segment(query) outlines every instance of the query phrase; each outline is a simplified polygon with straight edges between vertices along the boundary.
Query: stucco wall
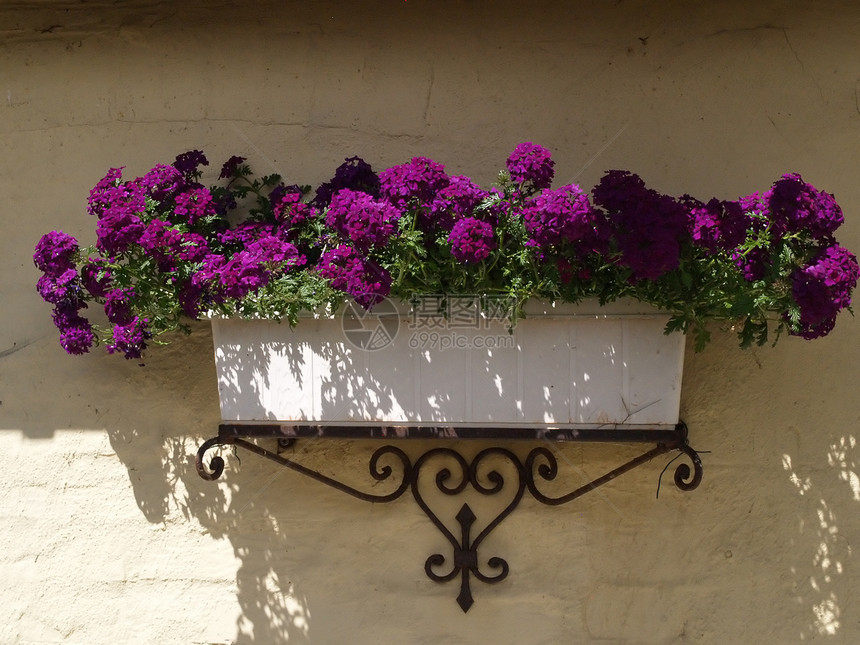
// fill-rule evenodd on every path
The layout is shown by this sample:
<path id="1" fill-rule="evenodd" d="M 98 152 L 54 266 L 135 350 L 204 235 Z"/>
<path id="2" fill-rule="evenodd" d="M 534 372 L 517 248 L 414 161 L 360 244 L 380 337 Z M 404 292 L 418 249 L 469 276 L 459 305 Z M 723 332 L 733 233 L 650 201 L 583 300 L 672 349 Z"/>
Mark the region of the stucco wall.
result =
<path id="1" fill-rule="evenodd" d="M 857 460 L 860 323 L 845 313 L 830 337 L 813 343 L 786 337 L 776 347 L 742 351 L 723 333 L 700 355 L 688 350 L 682 406 L 694 446 L 705 452 L 705 482 L 691 494 L 667 485 L 655 496 L 660 459 L 565 507 L 547 508 L 528 499 L 486 542 L 486 552 L 507 558 L 512 574 L 500 585 L 474 584 L 475 605 L 465 616 L 455 604 L 456 584 L 433 584 L 423 573 L 424 559 L 446 545 L 410 498 L 388 505 L 365 504 L 247 454 L 228 459 L 228 472 L 217 484 L 199 480 L 192 463 L 196 446 L 215 432 L 219 417 L 209 330 L 204 322 L 190 339 L 151 352 L 145 368 L 99 352 L 79 359 L 62 353 L 46 306 L 34 292 L 33 244 L 55 227 L 91 241 L 93 223 L 85 213 L 85 194 L 110 166 L 125 165 L 131 177 L 190 148 L 202 148 L 214 163 L 240 153 L 262 171 L 280 171 L 289 181 L 322 182 L 345 156 L 359 154 L 381 169 L 422 153 L 488 185 L 516 143 L 530 139 L 553 148 L 559 183 L 575 180 L 590 188 L 609 167 L 634 170 L 659 191 L 731 198 L 766 187 L 783 172 L 795 171 L 836 196 L 847 215 L 839 239 L 860 251 L 860 55 L 860 8 L 853 2 L 457 2 L 388 0 L 384 2 L 122 2 L 15 2 L 0 6 L 0 271 L 0 437 L 4 464 L 0 481 L 0 643 L 687 643 L 860 642 L 857 600 L 860 485 Z M 571 487 L 612 467 L 629 449 L 561 447 Z M 366 443 L 343 441 L 313 458 L 322 470 L 364 480 Z"/>

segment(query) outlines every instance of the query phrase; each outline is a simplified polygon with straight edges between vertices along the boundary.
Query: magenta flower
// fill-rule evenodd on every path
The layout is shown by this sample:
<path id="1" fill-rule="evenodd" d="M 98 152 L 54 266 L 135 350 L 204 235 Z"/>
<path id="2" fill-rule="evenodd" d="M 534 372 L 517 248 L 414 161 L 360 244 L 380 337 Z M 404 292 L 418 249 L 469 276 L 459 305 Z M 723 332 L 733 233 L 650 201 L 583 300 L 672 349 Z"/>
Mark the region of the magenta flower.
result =
<path id="1" fill-rule="evenodd" d="M 578 243 L 590 246 L 596 241 L 595 229 L 597 225 L 597 217 L 589 202 L 587 195 L 577 185 L 568 185 L 555 190 L 547 190 L 535 197 L 528 199 L 522 209 L 525 226 L 533 242 L 539 247 L 557 246 L 563 243 Z"/>
<path id="2" fill-rule="evenodd" d="M 450 180 L 444 169 L 444 165 L 425 157 L 415 157 L 408 163 L 392 167 L 383 171 L 379 175 L 381 196 L 399 209 L 403 210 L 416 205 L 429 205 L 435 200 L 437 193 L 448 185 Z"/>
<path id="3" fill-rule="evenodd" d="M 792 295 L 801 310 L 800 329 L 791 333 L 807 339 L 812 339 L 826 335 L 835 326 L 835 318 L 839 311 L 850 306 L 851 302 L 850 295 L 860 277 L 860 267 L 855 256 L 846 249 L 835 244 L 822 250 L 818 257 L 808 265 L 795 271 L 792 277 Z"/>
<path id="4" fill-rule="evenodd" d="M 511 180 L 516 184 L 530 184 L 534 190 L 541 190 L 550 186 L 554 175 L 554 162 L 551 158 L 551 152 L 539 145 L 529 142 L 523 142 L 516 147 L 507 160 L 507 167 Z"/>
<path id="5" fill-rule="evenodd" d="M 488 223 L 474 218 L 469 217 L 456 221 L 448 237 L 448 241 L 451 245 L 451 253 L 457 260 L 469 264 L 476 264 L 486 259 L 497 246 L 492 226 Z"/>
<path id="6" fill-rule="evenodd" d="M 74 259 L 79 249 L 77 240 L 72 236 L 59 231 L 53 231 L 42 236 L 36 246 L 33 257 L 34 263 L 39 270 L 46 274 L 57 276 L 70 268 L 74 267 Z"/>
<path id="7" fill-rule="evenodd" d="M 397 223 L 401 216 L 400 211 L 390 204 L 376 199 L 365 193 L 343 188 L 333 196 L 326 212 L 326 223 L 346 239 L 352 242 L 357 249 L 365 252 L 374 247 L 384 247 L 397 229 Z"/>

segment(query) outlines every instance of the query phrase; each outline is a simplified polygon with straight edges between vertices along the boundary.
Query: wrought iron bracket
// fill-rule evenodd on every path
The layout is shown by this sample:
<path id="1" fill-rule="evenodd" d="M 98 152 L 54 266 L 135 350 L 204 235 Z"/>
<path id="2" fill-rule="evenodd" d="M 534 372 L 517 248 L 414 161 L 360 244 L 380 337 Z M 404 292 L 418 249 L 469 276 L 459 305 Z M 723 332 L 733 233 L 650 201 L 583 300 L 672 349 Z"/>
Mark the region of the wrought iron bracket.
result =
<path id="1" fill-rule="evenodd" d="M 470 459 L 463 457 L 455 440 L 425 451 L 413 461 L 400 447 L 387 443 L 373 452 L 369 461 L 370 476 L 376 481 L 397 483 L 393 490 L 384 494 L 366 492 L 310 468 L 284 456 L 283 451 L 299 439 L 369 438 L 387 440 L 408 439 L 474 439 L 511 441 L 524 439 L 524 428 L 484 428 L 349 426 L 241 423 L 224 423 L 219 426 L 218 436 L 204 442 L 197 452 L 196 467 L 201 478 L 211 481 L 221 476 L 225 465 L 222 456 L 214 455 L 206 463 L 206 454 L 217 447 L 237 446 L 359 499 L 371 502 L 393 502 L 410 490 L 414 500 L 450 544 L 452 556 L 448 571 L 439 572 L 447 560 L 440 552 L 430 555 L 425 562 L 425 574 L 433 581 L 444 583 L 460 577 L 459 605 L 465 613 L 472 606 L 471 577 L 490 584 L 504 580 L 510 571 L 506 560 L 495 556 L 488 558 L 484 569 L 478 550 L 485 539 L 520 503 L 526 490 L 541 504 L 556 506 L 569 502 L 662 454 L 678 450 L 690 463 L 681 462 L 675 469 L 674 482 L 682 491 L 694 490 L 701 482 L 703 470 L 699 454 L 689 446 L 686 424 L 680 423 L 673 429 L 536 429 L 528 439 L 543 441 L 522 458 L 510 448 L 494 446 L 483 449 Z M 539 483 L 555 480 L 559 472 L 557 455 L 547 446 L 559 442 L 654 444 L 651 449 L 586 484 L 560 496 L 550 496 L 541 491 Z M 427 496 L 427 474 L 432 478 L 439 493 L 455 497 L 469 488 L 484 496 L 498 496 L 507 502 L 476 536 L 473 527 L 478 518 L 467 502 L 462 505 L 454 518 L 459 526 L 459 535 L 450 529 L 432 508 Z M 277 439 L 277 448 L 273 451 L 259 445 L 253 439 Z M 509 485 L 503 472 L 517 474 Z M 500 468 L 490 464 L 494 460 L 509 464 Z"/>

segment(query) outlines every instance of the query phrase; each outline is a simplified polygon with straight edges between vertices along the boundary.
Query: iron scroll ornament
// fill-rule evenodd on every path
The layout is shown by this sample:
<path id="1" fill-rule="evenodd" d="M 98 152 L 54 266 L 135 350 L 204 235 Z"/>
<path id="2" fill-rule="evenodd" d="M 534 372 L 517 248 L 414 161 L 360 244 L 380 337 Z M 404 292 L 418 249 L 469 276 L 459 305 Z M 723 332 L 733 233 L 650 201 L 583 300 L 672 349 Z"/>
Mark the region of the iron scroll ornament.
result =
<path id="1" fill-rule="evenodd" d="M 219 426 L 219 435 L 203 443 L 197 452 L 196 469 L 201 478 L 212 481 L 222 476 L 225 464 L 222 457 L 214 454 L 206 463 L 206 453 L 216 448 L 226 446 L 240 447 L 361 500 L 380 503 L 393 502 L 409 491 L 417 504 L 450 544 L 451 560 L 441 553 L 432 554 L 425 561 L 425 574 L 434 582 L 445 583 L 460 577 L 460 590 L 456 600 L 465 613 L 472 605 L 471 578 L 490 584 L 501 582 L 509 575 L 509 564 L 497 555 L 483 560 L 477 552 L 487 536 L 517 508 L 527 489 L 535 500 L 545 505 L 558 506 L 569 502 L 662 454 L 677 451 L 691 463 L 682 462 L 676 467 L 673 479 L 679 489 L 690 492 L 701 483 L 703 468 L 699 454 L 689 446 L 686 425 L 681 422 L 672 430 L 577 430 L 539 431 L 544 442 L 563 441 L 624 443 L 654 443 L 653 448 L 590 482 L 566 494 L 553 497 L 542 492 L 541 484 L 554 480 L 559 474 L 558 459 L 546 444 L 531 448 L 523 460 L 511 449 L 495 446 L 484 449 L 468 460 L 454 446 L 438 446 L 425 451 L 413 461 L 401 448 L 388 443 L 375 450 L 369 459 L 369 474 L 375 482 L 399 482 L 391 492 L 384 494 L 370 493 L 318 472 L 284 456 L 281 451 L 300 438 L 453 438 L 509 439 L 511 435 L 508 428 L 459 428 L 332 426 L 230 423 Z M 454 498 L 469 489 L 485 497 L 505 496 L 495 516 L 473 537 L 473 530 L 478 519 L 470 505 L 465 502 L 454 517 L 460 531 L 452 531 L 433 509 L 427 497 L 428 478 L 438 493 Z M 277 438 L 278 450 L 270 451 L 250 439 Z"/>

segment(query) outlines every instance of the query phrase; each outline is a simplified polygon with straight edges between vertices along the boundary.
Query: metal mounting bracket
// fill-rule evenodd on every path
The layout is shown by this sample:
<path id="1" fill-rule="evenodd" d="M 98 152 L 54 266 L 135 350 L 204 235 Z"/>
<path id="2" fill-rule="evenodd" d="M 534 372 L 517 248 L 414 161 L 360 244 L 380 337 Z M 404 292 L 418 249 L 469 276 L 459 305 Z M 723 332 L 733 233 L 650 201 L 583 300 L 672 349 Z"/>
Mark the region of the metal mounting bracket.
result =
<path id="1" fill-rule="evenodd" d="M 430 554 L 425 563 L 425 573 L 431 580 L 442 583 L 460 577 L 459 605 L 465 613 L 472 605 L 471 576 L 485 583 L 496 583 L 505 579 L 510 571 L 507 561 L 494 555 L 485 561 L 490 573 L 483 572 L 478 550 L 485 539 L 519 504 L 526 490 L 541 504 L 556 506 L 569 502 L 662 454 L 679 450 L 692 464 L 680 463 L 675 470 L 674 481 L 677 487 L 686 491 L 696 489 L 702 478 L 702 464 L 698 453 L 689 446 L 686 425 L 680 422 L 674 429 L 550 429 L 506 428 L 328 425 L 285 423 L 234 423 L 221 423 L 217 436 L 203 443 L 197 452 L 196 467 L 201 478 L 211 481 L 221 477 L 225 461 L 217 454 L 205 463 L 206 453 L 220 446 L 237 446 L 359 499 L 371 502 L 393 502 L 410 490 L 415 501 L 450 544 L 453 553 L 450 570 L 439 573 L 447 558 L 440 553 Z M 281 454 L 296 441 L 311 439 L 444 439 L 446 444 L 428 449 L 413 461 L 400 447 L 387 443 L 373 452 L 369 460 L 369 475 L 377 482 L 399 482 L 391 492 L 384 494 L 368 493 L 305 466 Z M 546 442 L 568 442 L 653 444 L 653 448 L 588 483 L 562 496 L 548 496 L 539 489 L 538 483 L 554 480 L 558 474 L 558 461 Z M 459 526 L 459 535 L 455 535 L 433 510 L 426 497 L 427 472 L 431 476 L 437 490 L 447 496 L 456 496 L 468 488 L 484 496 L 507 495 L 509 500 L 476 536 L 471 534 L 477 518 L 472 508 L 465 502 L 454 517 Z M 543 442 L 522 458 L 509 448 L 493 445 L 467 460 L 457 449 L 459 439 L 476 439 L 522 443 L 524 439 Z M 253 439 L 277 439 L 276 451 L 259 446 Z M 513 481 L 508 482 L 501 470 L 517 473 Z M 509 465 L 500 469 L 489 464 L 494 459 Z"/>

